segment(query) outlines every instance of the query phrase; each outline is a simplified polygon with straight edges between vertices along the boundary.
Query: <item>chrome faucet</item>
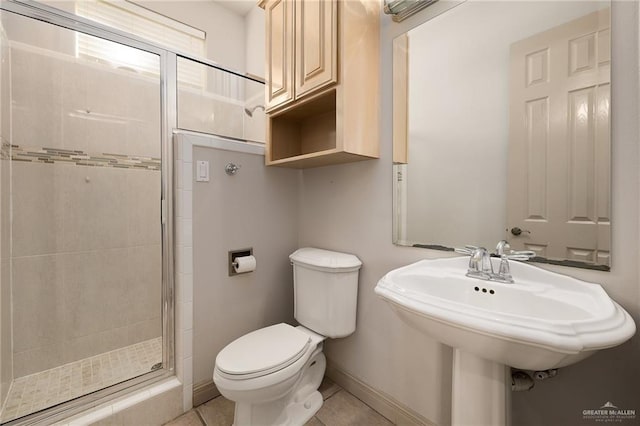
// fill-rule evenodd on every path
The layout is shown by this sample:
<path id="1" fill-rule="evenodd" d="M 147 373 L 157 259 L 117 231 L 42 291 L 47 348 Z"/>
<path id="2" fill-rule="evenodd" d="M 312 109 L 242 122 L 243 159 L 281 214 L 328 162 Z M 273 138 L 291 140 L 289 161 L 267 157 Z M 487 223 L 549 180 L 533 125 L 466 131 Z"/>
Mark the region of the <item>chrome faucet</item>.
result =
<path id="1" fill-rule="evenodd" d="M 483 247 L 477 247 L 468 245 L 462 249 L 456 248 L 455 251 L 459 253 L 469 255 L 470 257 L 466 276 L 473 278 L 476 278 L 484 280 L 489 280 L 494 276 L 493 267 L 491 261 L 489 252 Z"/>
<path id="2" fill-rule="evenodd" d="M 510 251 L 510 245 L 506 240 L 502 240 L 497 244 L 496 249 L 496 253 L 499 257 L 500 256 L 504 255 L 506 251 L 507 252 Z"/>
<path id="3" fill-rule="evenodd" d="M 506 240 L 501 240 L 496 247 L 496 255 L 501 258 L 498 272 L 494 273 L 491 261 L 491 256 L 487 250 L 483 247 L 467 246 L 462 249 L 454 249 L 458 253 L 470 255 L 468 270 L 465 276 L 485 280 L 490 280 L 505 283 L 515 283 L 510 272 L 509 260 L 527 261 L 536 255 L 533 251 L 512 251 L 509 244 Z"/>
<path id="4" fill-rule="evenodd" d="M 500 256 L 501 260 L 500 262 L 498 274 L 496 276 L 495 280 L 500 282 L 507 283 L 513 283 L 514 281 L 512 276 L 510 272 L 510 268 L 508 260 L 509 259 L 507 253 L 511 253 L 511 248 L 509 243 L 505 240 L 501 240 L 496 247 L 496 255 Z"/>

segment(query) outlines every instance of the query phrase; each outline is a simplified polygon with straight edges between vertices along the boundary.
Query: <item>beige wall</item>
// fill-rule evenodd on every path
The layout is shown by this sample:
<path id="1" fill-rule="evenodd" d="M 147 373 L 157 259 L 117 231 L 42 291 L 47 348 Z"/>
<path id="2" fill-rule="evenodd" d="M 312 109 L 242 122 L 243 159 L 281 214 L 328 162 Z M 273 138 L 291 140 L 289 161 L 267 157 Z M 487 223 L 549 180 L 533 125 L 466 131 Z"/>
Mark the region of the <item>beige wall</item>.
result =
<path id="1" fill-rule="evenodd" d="M 13 367 L 15 378 L 156 337 L 161 336 L 160 170 L 79 165 L 72 162 L 15 161 L 11 169 L 12 199 L 12 273 Z M 80 60 L 17 44 L 12 49 L 12 144 L 26 151 L 35 151 L 44 147 L 80 151 L 94 157 L 115 154 L 133 159 L 139 157 L 160 159 L 160 128 L 159 79 L 141 77 L 126 71 L 100 68 Z"/>
<path id="2" fill-rule="evenodd" d="M 303 171 L 300 214 L 300 246 L 310 245 L 355 253 L 363 260 L 359 289 L 357 329 L 349 338 L 328 341 L 326 349 L 327 356 L 343 369 L 373 387 L 390 395 L 437 424 L 450 424 L 451 350 L 405 325 L 373 292 L 376 282 L 389 270 L 423 258 L 441 256 L 439 252 L 392 246 L 391 99 L 391 39 L 425 20 L 425 14 L 421 13 L 399 24 L 394 23 L 387 17 L 381 20 L 382 44 L 381 66 L 382 80 L 381 125 L 382 139 L 380 160 Z M 614 262 L 610 274 L 559 267 L 555 269 L 574 276 L 603 284 L 608 293 L 619 302 L 637 319 L 640 315 L 638 273 L 639 224 L 638 197 L 640 189 L 638 170 L 638 2 L 618 2 L 613 6 L 613 145 L 613 242 Z M 583 409 L 597 408 L 609 400 L 620 407 L 638 410 L 640 339 L 636 338 L 616 349 L 605 351 L 577 365 L 562 369 L 557 378 L 539 384 L 532 392 L 515 394 L 513 400 L 513 425 L 581 424 Z"/>
<path id="3" fill-rule="evenodd" d="M 194 324 L 193 351 L 194 355 L 193 380 L 195 386 L 211 381 L 216 355 L 226 344 L 248 332 L 269 325 L 293 319 L 293 290 L 292 275 L 288 257 L 298 246 L 298 206 L 297 202 L 300 172 L 293 170 L 264 167 L 264 156 L 199 147 L 195 147 L 193 155 L 194 164 L 200 160 L 209 161 L 211 178 L 209 182 L 193 182 Z M 253 273 L 228 277 L 228 251 L 252 246 L 258 267 Z M 225 175 L 224 168 L 230 161 L 241 167 L 235 176 Z"/>
<path id="4" fill-rule="evenodd" d="M 256 6 L 248 12 L 244 18 L 245 22 L 245 39 L 246 45 L 245 52 L 246 56 L 245 60 L 246 72 L 265 78 L 265 19 L 264 10 Z"/>
<path id="5" fill-rule="evenodd" d="M 182 1 L 168 1 L 147 0 L 135 2 L 140 5 L 207 32 L 206 51 L 206 57 L 224 66 L 245 73 L 245 35 L 244 18 L 213 1 L 190 0 Z"/>

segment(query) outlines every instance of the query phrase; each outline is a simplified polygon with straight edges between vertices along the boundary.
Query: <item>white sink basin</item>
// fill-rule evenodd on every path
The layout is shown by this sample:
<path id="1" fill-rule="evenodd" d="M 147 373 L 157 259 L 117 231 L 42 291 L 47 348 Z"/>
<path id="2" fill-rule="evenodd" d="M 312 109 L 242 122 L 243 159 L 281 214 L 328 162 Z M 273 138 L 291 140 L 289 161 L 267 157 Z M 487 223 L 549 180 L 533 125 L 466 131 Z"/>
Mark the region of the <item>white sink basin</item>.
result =
<path id="1" fill-rule="evenodd" d="M 621 344 L 633 336 L 637 327 L 628 313 L 608 296 L 600 285 L 585 282 L 516 261 L 510 262 L 514 285 L 465 277 L 469 257 L 458 257 L 444 259 L 425 260 L 391 271 L 380 280 L 375 289 L 376 293 L 389 303 L 404 320 L 440 342 L 490 361 L 527 370 L 543 370 L 570 365 L 587 357 L 596 351 Z M 494 259 L 494 270 L 498 269 L 498 259 Z"/>

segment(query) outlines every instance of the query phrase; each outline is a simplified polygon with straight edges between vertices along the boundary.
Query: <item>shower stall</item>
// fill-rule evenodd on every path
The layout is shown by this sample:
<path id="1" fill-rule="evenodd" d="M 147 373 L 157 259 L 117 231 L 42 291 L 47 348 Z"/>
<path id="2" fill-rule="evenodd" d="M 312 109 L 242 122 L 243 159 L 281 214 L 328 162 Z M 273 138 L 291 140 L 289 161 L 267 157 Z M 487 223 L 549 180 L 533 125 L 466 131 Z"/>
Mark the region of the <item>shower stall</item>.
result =
<path id="1" fill-rule="evenodd" d="M 176 53 L 147 41 L 49 7 L 27 2 L 4 0 L 0 5 L 0 423 L 8 424 L 59 419 L 139 386 L 174 375 L 173 195 L 172 133 L 177 128 L 259 143 L 264 136 L 264 116 L 258 108 L 264 91 L 261 81 L 226 70 L 198 58 Z"/>

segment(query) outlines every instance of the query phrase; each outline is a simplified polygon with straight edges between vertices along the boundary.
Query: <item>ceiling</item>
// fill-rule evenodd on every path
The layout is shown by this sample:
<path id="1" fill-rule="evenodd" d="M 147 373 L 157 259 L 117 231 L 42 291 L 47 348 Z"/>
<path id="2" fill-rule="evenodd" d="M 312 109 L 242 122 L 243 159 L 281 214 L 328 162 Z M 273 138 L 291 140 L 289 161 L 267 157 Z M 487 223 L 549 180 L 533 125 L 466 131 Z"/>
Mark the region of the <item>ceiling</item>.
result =
<path id="1" fill-rule="evenodd" d="M 212 0 L 235 13 L 241 16 L 245 16 L 250 10 L 257 6 L 258 1 L 254 0 Z"/>

